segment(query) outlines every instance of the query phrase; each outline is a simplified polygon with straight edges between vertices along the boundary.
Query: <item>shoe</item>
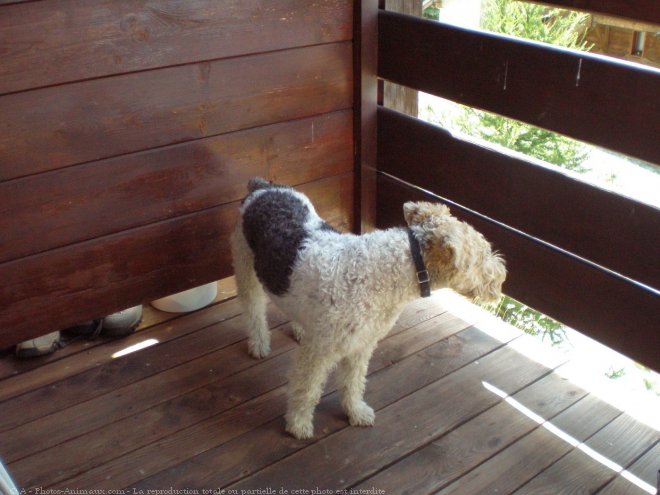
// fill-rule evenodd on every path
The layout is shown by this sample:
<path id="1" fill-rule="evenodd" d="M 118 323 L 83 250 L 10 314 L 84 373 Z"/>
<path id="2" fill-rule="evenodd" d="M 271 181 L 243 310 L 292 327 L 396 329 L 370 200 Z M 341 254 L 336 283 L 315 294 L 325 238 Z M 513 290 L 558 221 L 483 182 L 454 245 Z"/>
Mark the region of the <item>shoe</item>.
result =
<path id="1" fill-rule="evenodd" d="M 18 358 L 29 358 L 41 356 L 49 354 L 58 349 L 60 340 L 60 332 L 56 331 L 40 337 L 22 342 L 17 345 L 15 353 Z"/>
<path id="2" fill-rule="evenodd" d="M 101 318 L 96 320 L 87 321 L 64 329 L 63 331 L 66 343 L 75 340 L 80 337 L 84 337 L 88 340 L 92 340 L 98 337 L 102 330 L 102 322 Z"/>
<path id="3" fill-rule="evenodd" d="M 112 314 L 103 318 L 102 321 L 102 335 L 115 338 L 122 337 L 134 333 L 142 320 L 143 312 L 143 308 L 141 304 Z"/>

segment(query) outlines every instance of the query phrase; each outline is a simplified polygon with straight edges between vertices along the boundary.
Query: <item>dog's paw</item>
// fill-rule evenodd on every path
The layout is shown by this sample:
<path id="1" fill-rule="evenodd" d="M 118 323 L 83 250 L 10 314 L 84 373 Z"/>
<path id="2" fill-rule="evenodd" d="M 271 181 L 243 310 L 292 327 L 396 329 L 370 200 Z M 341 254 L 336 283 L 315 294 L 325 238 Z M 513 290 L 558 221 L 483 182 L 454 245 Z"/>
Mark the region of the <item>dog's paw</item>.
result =
<path id="1" fill-rule="evenodd" d="M 286 431 L 294 437 L 300 440 L 307 440 L 312 438 L 314 434 L 313 429 L 313 424 L 305 422 L 291 422 L 287 421 Z"/>
<path id="2" fill-rule="evenodd" d="M 295 341 L 300 343 L 302 339 L 304 334 L 304 330 L 302 326 L 298 323 L 296 322 L 292 322 L 291 326 L 292 330 L 292 334 Z"/>
<path id="3" fill-rule="evenodd" d="M 267 357 L 270 353 L 271 350 L 269 342 L 259 341 L 250 339 L 248 342 L 248 351 L 251 356 L 257 359 L 261 359 Z"/>
<path id="4" fill-rule="evenodd" d="M 360 405 L 349 413 L 349 421 L 352 426 L 373 426 L 375 421 L 375 413 L 373 409 L 363 401 Z"/>

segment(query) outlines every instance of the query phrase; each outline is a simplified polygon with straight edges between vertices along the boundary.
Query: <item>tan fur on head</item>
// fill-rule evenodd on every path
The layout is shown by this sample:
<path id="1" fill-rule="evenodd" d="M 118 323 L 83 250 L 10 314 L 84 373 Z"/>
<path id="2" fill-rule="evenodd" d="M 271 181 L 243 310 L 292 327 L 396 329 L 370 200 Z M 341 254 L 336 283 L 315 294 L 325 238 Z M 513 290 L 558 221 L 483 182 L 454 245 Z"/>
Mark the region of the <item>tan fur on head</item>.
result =
<path id="1" fill-rule="evenodd" d="M 492 252 L 491 246 L 483 236 L 468 224 L 460 221 L 451 215 L 448 207 L 430 202 L 409 202 L 404 204 L 404 219 L 413 230 L 421 245 L 425 262 L 430 275 L 433 288 L 449 287 L 470 299 L 478 298 L 484 301 L 497 300 L 501 295 L 501 287 L 506 276 L 506 270 L 503 258 L 498 254 Z"/>

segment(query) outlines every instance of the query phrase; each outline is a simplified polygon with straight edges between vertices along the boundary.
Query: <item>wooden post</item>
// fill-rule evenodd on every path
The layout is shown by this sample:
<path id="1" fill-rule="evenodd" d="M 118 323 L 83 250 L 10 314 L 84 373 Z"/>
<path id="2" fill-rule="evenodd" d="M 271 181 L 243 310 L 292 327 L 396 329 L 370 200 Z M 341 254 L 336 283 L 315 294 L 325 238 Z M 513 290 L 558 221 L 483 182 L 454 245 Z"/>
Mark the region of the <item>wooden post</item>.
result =
<path id="1" fill-rule="evenodd" d="M 375 229 L 376 219 L 376 163 L 377 159 L 376 146 L 376 119 L 378 100 L 377 57 L 378 33 L 378 18 L 379 0 L 356 0 L 354 4 L 354 133 L 355 159 L 355 219 L 354 232 L 367 232 Z"/>

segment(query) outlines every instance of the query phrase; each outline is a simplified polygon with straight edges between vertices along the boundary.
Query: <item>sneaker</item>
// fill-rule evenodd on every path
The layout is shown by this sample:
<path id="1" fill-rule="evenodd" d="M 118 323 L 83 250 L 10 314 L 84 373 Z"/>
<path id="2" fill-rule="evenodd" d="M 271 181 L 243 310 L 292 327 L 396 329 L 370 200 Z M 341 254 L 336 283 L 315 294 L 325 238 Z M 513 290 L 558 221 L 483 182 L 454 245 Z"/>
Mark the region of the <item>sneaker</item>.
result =
<path id="1" fill-rule="evenodd" d="M 58 349 L 60 340 L 60 332 L 56 331 L 40 337 L 19 343 L 16 347 L 16 356 L 19 358 L 29 358 L 41 356 L 49 354 Z"/>
<path id="2" fill-rule="evenodd" d="M 143 313 L 143 308 L 141 304 L 112 314 L 103 318 L 102 323 L 102 335 L 110 337 L 122 337 L 133 333 L 139 325 L 142 319 Z"/>

